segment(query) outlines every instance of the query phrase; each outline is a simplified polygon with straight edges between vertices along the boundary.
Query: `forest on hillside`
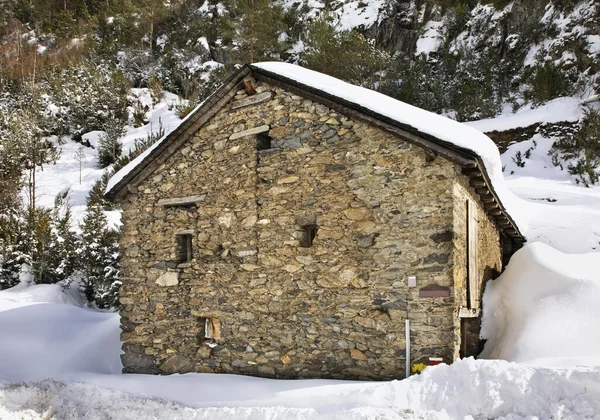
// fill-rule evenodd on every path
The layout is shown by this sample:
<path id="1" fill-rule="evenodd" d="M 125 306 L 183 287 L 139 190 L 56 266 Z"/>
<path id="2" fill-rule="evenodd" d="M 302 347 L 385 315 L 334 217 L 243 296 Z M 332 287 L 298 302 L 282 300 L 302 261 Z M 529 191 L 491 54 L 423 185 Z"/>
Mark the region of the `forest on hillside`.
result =
<path id="1" fill-rule="evenodd" d="M 157 104 L 165 90 L 180 96 L 175 109 L 181 118 L 218 86 L 231 71 L 241 64 L 268 60 L 292 62 L 384 93 L 398 99 L 463 122 L 493 117 L 507 108 L 535 107 L 562 96 L 591 97 L 598 92 L 600 81 L 600 6 L 594 0 L 403 0 L 275 0 L 0 0 L 0 288 L 9 287 L 21 280 L 23 263 L 30 267 L 35 282 L 53 283 L 80 276 L 80 286 L 90 301 L 101 307 L 115 306 L 118 298 L 118 232 L 109 226 L 102 212 L 112 206 L 101 197 L 109 176 L 160 137 L 160 131 L 138 142 L 133 150 L 123 150 L 120 140 L 126 125 L 144 125 L 145 105 L 132 99 L 130 88 L 147 88 Z M 83 135 L 97 130 L 103 133 L 98 145 L 98 166 L 107 172 L 90 193 L 87 216 L 77 232 L 72 223 L 67 202 L 59 197 L 54 208 L 36 206 L 36 172 L 55 161 L 66 138 L 88 148 Z M 600 117 L 592 109 L 574 132 L 555 148 L 557 165 L 568 160 L 569 169 L 585 186 L 598 182 Z"/>

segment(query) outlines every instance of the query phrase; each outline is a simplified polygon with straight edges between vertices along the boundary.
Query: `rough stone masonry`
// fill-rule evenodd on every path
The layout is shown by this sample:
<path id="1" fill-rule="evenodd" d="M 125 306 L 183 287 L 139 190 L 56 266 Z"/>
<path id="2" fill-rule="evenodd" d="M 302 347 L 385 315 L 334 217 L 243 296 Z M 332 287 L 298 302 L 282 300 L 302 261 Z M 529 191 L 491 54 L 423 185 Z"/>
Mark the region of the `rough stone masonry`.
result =
<path id="1" fill-rule="evenodd" d="M 458 357 L 468 337 L 459 317 L 459 307 L 467 305 L 467 203 L 472 202 L 477 222 L 477 288 L 479 295 L 493 270 L 501 271 L 501 238 L 457 165 L 371 125 L 347 117 L 319 103 L 260 82 L 256 94 L 269 97 L 261 102 L 238 108 L 234 105 L 248 96 L 243 89 L 187 142 L 122 202 L 123 212 L 121 313 L 124 372 L 151 373 L 217 372 L 288 378 L 391 379 L 405 376 L 405 319 L 411 322 L 412 363 L 427 362 L 429 357 L 441 357 L 448 363 Z M 416 276 L 416 286 L 408 287 L 408 276 Z"/>

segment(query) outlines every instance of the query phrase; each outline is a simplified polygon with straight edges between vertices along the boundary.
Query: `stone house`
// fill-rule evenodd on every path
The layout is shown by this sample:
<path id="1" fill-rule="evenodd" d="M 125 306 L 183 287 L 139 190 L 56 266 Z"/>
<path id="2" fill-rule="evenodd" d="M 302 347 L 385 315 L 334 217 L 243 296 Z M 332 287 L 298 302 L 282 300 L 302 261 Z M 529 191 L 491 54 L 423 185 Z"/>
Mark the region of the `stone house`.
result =
<path id="1" fill-rule="evenodd" d="M 124 372 L 146 373 L 205 372 L 234 373 L 280 378 L 403 379 L 410 365 L 436 357 L 449 363 L 459 357 L 479 353 L 478 323 L 484 283 L 502 271 L 505 262 L 524 240 L 514 219 L 507 212 L 482 158 L 474 151 L 428 134 L 424 127 L 446 124 L 464 134 L 470 128 L 367 90 L 288 64 L 265 63 L 241 68 L 174 130 L 116 175 L 108 185 L 106 196 L 121 203 L 123 211 L 121 317 Z M 362 102 L 362 95 L 385 100 L 399 110 L 397 119 L 378 113 Z M 329 82 L 359 92 L 352 101 L 324 88 Z M 403 120 L 407 114 L 419 115 L 412 121 Z M 480 133 L 477 141 L 491 142 Z"/>

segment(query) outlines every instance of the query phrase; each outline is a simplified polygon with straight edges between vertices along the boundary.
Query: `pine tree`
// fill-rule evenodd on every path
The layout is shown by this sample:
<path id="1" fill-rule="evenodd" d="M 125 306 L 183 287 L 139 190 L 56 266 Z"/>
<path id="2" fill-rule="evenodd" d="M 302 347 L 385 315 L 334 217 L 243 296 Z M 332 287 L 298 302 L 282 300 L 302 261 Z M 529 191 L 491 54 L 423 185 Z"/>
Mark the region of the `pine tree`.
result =
<path id="1" fill-rule="evenodd" d="M 580 182 L 587 187 L 600 182 L 600 111 L 592 109 L 587 109 L 583 118 L 583 122 L 580 130 L 573 136 L 562 139 L 556 142 L 550 152 L 552 156 L 573 161 L 567 165 L 570 174 L 575 176 L 578 183 Z"/>
<path id="2" fill-rule="evenodd" d="M 238 61 L 245 63 L 252 63 L 268 59 L 277 59 L 281 48 L 281 41 L 280 37 L 285 27 L 283 20 L 283 11 L 281 6 L 269 0 L 226 0 L 226 4 L 230 12 L 229 16 L 223 20 L 224 26 L 224 32 L 236 47 L 238 54 Z"/>
<path id="3" fill-rule="evenodd" d="M 324 15 L 307 26 L 307 32 L 304 43 L 305 47 L 299 58 L 308 68 L 330 75 L 355 84 L 370 85 L 368 78 L 384 67 L 386 60 L 384 54 L 378 51 L 367 41 L 363 35 L 355 31 L 336 30 L 331 17 Z"/>
<path id="4" fill-rule="evenodd" d="M 59 151 L 55 143 L 45 137 L 46 117 L 40 108 L 37 93 L 33 98 L 32 102 L 24 105 L 22 109 L 15 110 L 8 115 L 6 125 L 13 139 L 13 143 L 15 147 L 15 158 L 20 162 L 20 166 L 27 172 L 27 179 L 26 183 L 29 199 L 28 205 L 35 210 L 36 204 L 37 170 L 47 164 L 56 161 L 59 155 Z"/>
<path id="5" fill-rule="evenodd" d="M 100 168 L 104 168 L 116 162 L 122 156 L 122 145 L 120 141 L 120 137 L 124 132 L 123 127 L 118 123 L 114 124 L 107 124 L 105 127 L 105 133 L 101 135 L 98 141 L 98 163 Z"/>
<path id="6" fill-rule="evenodd" d="M 119 233 L 109 227 L 106 216 L 100 206 L 93 204 L 89 206 L 82 225 L 81 243 L 79 249 L 82 279 L 81 287 L 83 292 L 88 300 L 101 308 L 118 307 L 118 294 L 121 283 L 119 279 L 119 252 L 118 245 Z"/>
<path id="7" fill-rule="evenodd" d="M 72 217 L 70 205 L 66 204 L 59 198 L 55 204 L 52 214 L 51 225 L 51 237 L 47 252 L 50 257 L 49 269 L 46 275 L 48 283 L 54 283 L 68 279 L 75 271 L 78 263 L 77 248 L 77 237 L 72 228 Z"/>

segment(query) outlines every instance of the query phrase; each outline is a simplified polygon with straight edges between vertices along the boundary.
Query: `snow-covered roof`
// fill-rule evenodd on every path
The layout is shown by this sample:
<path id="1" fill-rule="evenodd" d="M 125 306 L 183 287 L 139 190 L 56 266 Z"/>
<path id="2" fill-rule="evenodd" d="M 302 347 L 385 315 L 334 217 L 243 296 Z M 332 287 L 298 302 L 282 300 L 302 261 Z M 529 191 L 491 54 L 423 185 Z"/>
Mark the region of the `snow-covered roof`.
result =
<path id="1" fill-rule="evenodd" d="M 196 119 L 214 105 L 213 96 L 223 89 L 231 89 L 231 83 L 241 79 L 251 72 L 258 78 L 283 82 L 316 95 L 322 95 L 332 103 L 341 103 L 347 108 L 393 124 L 404 130 L 450 151 L 457 151 L 467 158 L 477 159 L 485 182 L 491 193 L 496 196 L 498 205 L 505 218 L 516 231 L 516 236 L 521 237 L 526 228 L 521 213 L 521 200 L 512 194 L 505 185 L 499 151 L 494 142 L 488 137 L 476 129 L 442 116 L 426 111 L 371 90 L 350 84 L 329 76 L 291 64 L 278 62 L 265 62 L 245 66 L 228 80 L 224 86 L 194 111 L 188 118 Z M 145 153 L 118 172 L 110 181 L 106 190 L 107 196 L 112 197 L 136 176 L 135 172 L 139 166 L 144 166 L 160 152 L 161 146 L 171 142 L 173 137 L 181 133 L 179 129 L 158 141 Z"/>

